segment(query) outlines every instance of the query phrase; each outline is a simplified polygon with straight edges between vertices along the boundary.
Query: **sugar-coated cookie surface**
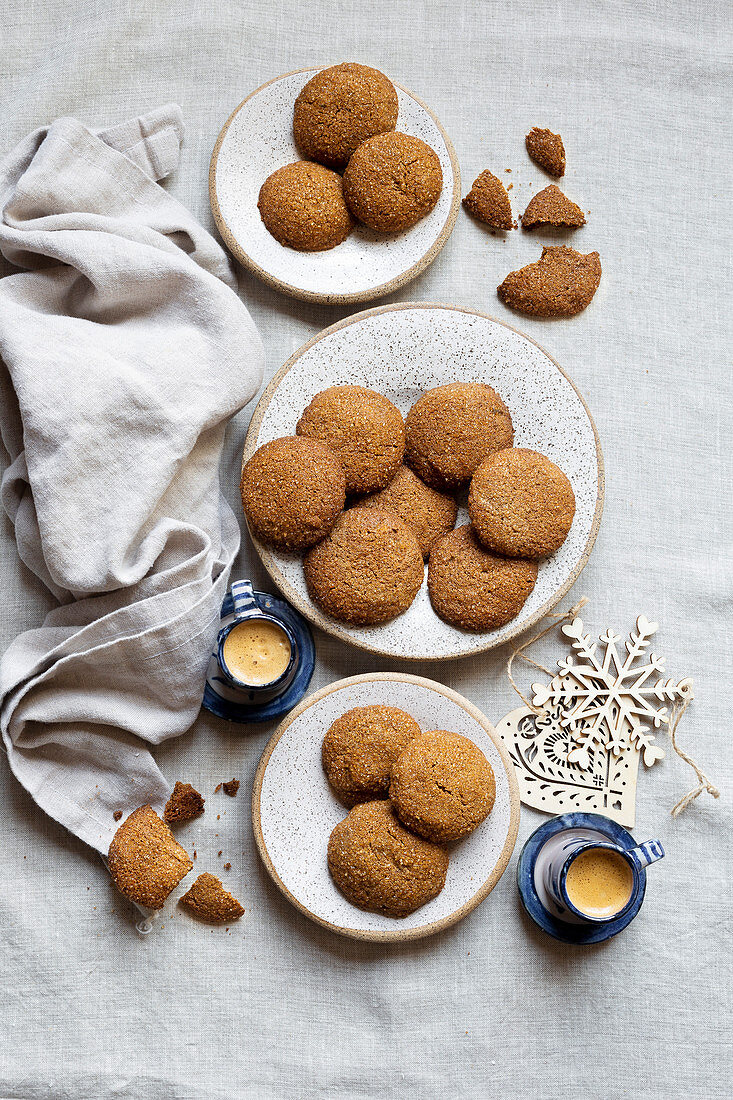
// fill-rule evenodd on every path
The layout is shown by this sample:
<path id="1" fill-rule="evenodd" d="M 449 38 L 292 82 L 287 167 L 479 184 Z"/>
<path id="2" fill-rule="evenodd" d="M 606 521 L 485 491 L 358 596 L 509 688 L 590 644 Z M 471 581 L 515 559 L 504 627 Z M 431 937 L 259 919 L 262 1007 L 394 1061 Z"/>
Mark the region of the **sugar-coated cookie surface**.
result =
<path id="1" fill-rule="evenodd" d="M 598 251 L 585 255 L 567 246 L 543 247 L 540 260 L 509 273 L 497 290 L 499 298 L 509 307 L 527 314 L 543 317 L 563 316 L 567 317 L 577 315 L 590 304 L 600 283 L 602 271 Z"/>
<path id="2" fill-rule="evenodd" d="M 393 403 L 384 395 L 359 385 L 342 385 L 328 388 L 315 396 L 300 417 L 296 430 L 298 436 L 319 440 L 329 446 L 342 464 L 345 473 L 347 493 L 365 493 L 378 490 L 388 485 L 402 463 L 405 445 L 405 427 L 402 415 Z"/>
<path id="3" fill-rule="evenodd" d="M 221 882 L 215 875 L 208 873 L 201 873 L 191 887 L 179 900 L 179 904 L 190 910 L 200 919 L 210 923 L 225 923 L 239 919 L 245 912 L 244 908 L 232 894 L 225 890 Z"/>
<path id="4" fill-rule="evenodd" d="M 558 227 L 576 228 L 584 225 L 586 221 L 585 216 L 580 207 L 566 196 L 556 185 L 552 184 L 536 194 L 530 201 L 524 213 L 521 217 L 523 228 L 528 230 L 538 225 L 547 225 Z"/>
<path id="5" fill-rule="evenodd" d="M 562 544 L 570 531 L 575 511 L 575 498 L 569 479 L 551 460 L 535 451 L 522 448 L 509 448 L 489 457 L 479 466 L 472 479 L 468 504 L 469 516 L 480 542 L 489 550 L 511 557 L 541 559 L 555 552 Z"/>
<path id="6" fill-rule="evenodd" d="M 493 228 L 504 230 L 516 228 L 516 223 L 513 218 L 509 196 L 502 182 L 488 170 L 483 170 L 475 180 L 469 193 L 463 200 L 463 205 L 474 217 Z"/>
<path id="7" fill-rule="evenodd" d="M 481 545 L 470 525 L 464 525 L 444 536 L 432 549 L 428 567 L 428 590 L 433 609 L 444 621 L 462 629 L 478 632 L 496 629 L 508 622 L 518 614 L 535 585 L 538 569 L 536 562 L 523 559 L 509 559 L 492 554 Z"/>
<path id="8" fill-rule="evenodd" d="M 296 99 L 293 120 L 293 132 L 296 144 L 303 155 L 332 168 L 345 168 L 357 147 L 371 137 L 394 129 L 398 116 L 398 100 L 395 88 L 386 76 L 378 70 L 358 63 L 346 62 L 322 70 L 307 82 Z"/>
<path id="9" fill-rule="evenodd" d="M 564 146 L 561 136 L 547 129 L 534 127 L 524 139 L 529 156 L 549 174 L 558 178 L 564 175 L 566 164 L 566 159 Z"/>
<path id="10" fill-rule="evenodd" d="M 335 826 L 329 839 L 327 852 L 328 866 L 334 882 L 348 900 L 360 908 L 397 917 L 406 916 L 436 896 L 443 889 L 448 867 L 448 856 L 442 848 L 411 833 L 399 821 L 389 801 L 379 800 L 358 805 L 351 810 L 346 818 Z"/>
<path id="11" fill-rule="evenodd" d="M 361 500 L 358 506 L 384 508 L 396 514 L 414 532 L 424 558 L 428 557 L 432 545 L 444 534 L 454 528 L 459 508 L 453 498 L 426 485 L 406 466 L 402 466 L 386 488 Z"/>
<path id="12" fill-rule="evenodd" d="M 383 510 L 354 507 L 341 515 L 330 535 L 307 553 L 304 562 L 304 572 L 309 595 L 326 613 L 344 622 L 366 625 L 388 621 L 409 607 L 421 586 L 424 575 L 423 559 L 415 536 L 395 514 Z"/>
<path id="13" fill-rule="evenodd" d="M 345 202 L 341 177 L 323 166 L 306 161 L 297 161 L 279 168 L 266 179 L 259 192 L 258 207 L 263 222 L 270 233 L 282 244 L 299 251 L 314 252 L 329 250 L 342 243 L 353 229 L 353 222 Z"/>
<path id="14" fill-rule="evenodd" d="M 353 216 L 374 230 L 389 233 L 401 232 L 413 226 L 432 210 L 440 197 L 443 184 L 442 170 L 439 157 L 432 148 L 419 138 L 399 132 L 391 132 L 379 135 L 365 142 L 357 148 L 350 160 L 343 177 L 345 201 Z"/>
<path id="15" fill-rule="evenodd" d="M 240 491 L 244 511 L 254 535 L 265 543 L 283 548 L 306 549 L 327 535 L 343 509 L 345 501 L 345 475 L 339 460 L 330 448 L 319 440 L 287 435 L 260 446 L 245 465 L 241 474 Z"/>
<path id="16" fill-rule="evenodd" d="M 398 816 L 409 829 L 435 843 L 453 842 L 473 831 L 488 815 L 493 807 L 496 790 L 493 769 L 483 753 L 470 739 L 449 731 L 437 730 L 424 733 L 409 743 L 393 766 L 389 794 Z"/>
<path id="17" fill-rule="evenodd" d="M 132 901 L 151 909 L 160 909 L 170 893 L 193 867 L 193 863 L 185 849 L 176 841 L 168 826 L 148 804 L 135 810 L 118 828 L 109 847 L 108 862 L 110 873 L 118 890 Z"/>
<path id="18" fill-rule="evenodd" d="M 341 800 L 348 805 L 387 796 L 392 765 L 409 742 L 421 732 L 415 719 L 399 708 L 385 705 L 370 705 L 353 708 L 342 715 L 330 726 L 322 743 L 322 763 L 330 785 Z"/>
<path id="19" fill-rule="evenodd" d="M 406 461 L 423 481 L 437 490 L 452 491 L 467 483 L 482 460 L 495 451 L 513 443 L 513 428 L 510 413 L 503 401 L 493 388 L 482 383 L 452 383 L 426 391 L 411 408 L 406 419 Z"/>

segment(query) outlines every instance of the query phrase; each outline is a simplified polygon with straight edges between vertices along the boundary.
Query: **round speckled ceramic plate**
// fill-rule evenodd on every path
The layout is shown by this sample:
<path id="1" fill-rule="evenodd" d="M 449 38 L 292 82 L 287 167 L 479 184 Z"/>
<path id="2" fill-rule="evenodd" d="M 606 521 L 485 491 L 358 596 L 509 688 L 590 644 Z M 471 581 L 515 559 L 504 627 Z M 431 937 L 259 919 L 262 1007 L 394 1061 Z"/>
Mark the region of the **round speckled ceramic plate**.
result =
<path id="1" fill-rule="evenodd" d="M 368 301 L 400 288 L 427 267 L 445 244 L 454 226 L 461 197 L 460 173 L 454 148 L 439 121 L 419 98 L 396 84 L 399 106 L 397 129 L 425 140 L 438 153 L 443 173 L 443 192 L 434 210 L 410 230 L 398 235 L 383 235 L 359 225 L 344 243 L 333 249 L 317 253 L 302 253 L 279 244 L 264 227 L 257 206 L 260 185 L 275 169 L 301 158 L 292 136 L 293 107 L 300 90 L 319 69 L 314 68 L 288 73 L 261 86 L 239 105 L 227 121 L 215 145 L 210 165 L 209 192 L 212 211 L 220 234 L 237 260 L 268 284 L 295 297 L 316 302 L 345 303 Z"/>
<path id="2" fill-rule="evenodd" d="M 576 514 L 569 536 L 558 552 L 540 565 L 537 584 L 517 617 L 500 629 L 475 635 L 447 625 L 432 610 L 425 582 L 410 608 L 391 622 L 373 627 L 354 627 L 325 616 L 309 599 L 300 555 L 277 552 L 252 539 L 266 567 L 289 601 L 321 629 L 368 651 L 394 658 L 432 660 L 470 655 L 505 643 L 538 621 L 563 597 L 583 569 L 596 537 L 602 514 L 604 482 L 601 448 L 591 415 L 579 391 L 546 351 L 528 337 L 485 315 L 444 305 L 411 304 L 381 307 L 361 313 L 329 328 L 296 352 L 273 378 L 256 407 L 245 442 L 244 462 L 260 445 L 277 437 L 292 434 L 303 410 L 315 394 L 331 385 L 360 384 L 386 394 L 405 415 L 422 392 L 432 387 L 456 381 L 481 381 L 495 387 L 510 408 L 515 430 L 515 446 L 534 448 L 552 459 L 570 478 L 576 498 Z M 467 511 L 460 509 L 458 525 L 468 522 Z"/>
<path id="3" fill-rule="evenodd" d="M 405 940 L 428 936 L 457 922 L 487 897 L 505 870 L 516 841 L 520 812 L 519 790 L 510 758 L 489 722 L 468 700 L 446 687 L 427 679 L 398 673 L 375 673 L 341 680 L 322 689 L 301 703 L 278 728 L 264 751 L 255 776 L 252 799 L 253 830 L 261 858 L 278 888 L 301 912 L 323 926 L 353 938 L 376 941 Z M 326 853 L 329 834 L 347 812 L 331 792 L 321 765 L 321 744 L 331 723 L 351 707 L 385 703 L 400 707 L 412 715 L 423 730 L 446 729 L 470 738 L 485 754 L 495 772 L 496 800 L 490 816 L 471 834 L 452 847 L 446 883 L 440 895 L 408 917 L 398 919 L 363 911 L 350 904 L 336 888 L 328 872 Z"/>

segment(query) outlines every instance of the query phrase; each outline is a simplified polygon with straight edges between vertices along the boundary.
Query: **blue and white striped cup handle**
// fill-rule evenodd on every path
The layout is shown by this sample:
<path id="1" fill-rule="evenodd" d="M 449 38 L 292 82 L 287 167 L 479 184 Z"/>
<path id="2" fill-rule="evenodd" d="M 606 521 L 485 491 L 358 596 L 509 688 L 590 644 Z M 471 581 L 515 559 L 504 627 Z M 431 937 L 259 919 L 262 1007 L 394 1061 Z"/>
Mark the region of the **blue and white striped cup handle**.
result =
<path id="1" fill-rule="evenodd" d="M 240 580 L 232 583 L 230 591 L 233 603 L 233 608 L 235 616 L 239 616 L 252 610 L 260 610 L 256 600 L 251 582 L 247 580 Z"/>
<path id="2" fill-rule="evenodd" d="M 632 849 L 628 850 L 627 854 L 631 857 L 639 870 L 651 864 L 664 857 L 665 853 L 662 845 L 660 841 L 655 839 L 643 843 Z"/>

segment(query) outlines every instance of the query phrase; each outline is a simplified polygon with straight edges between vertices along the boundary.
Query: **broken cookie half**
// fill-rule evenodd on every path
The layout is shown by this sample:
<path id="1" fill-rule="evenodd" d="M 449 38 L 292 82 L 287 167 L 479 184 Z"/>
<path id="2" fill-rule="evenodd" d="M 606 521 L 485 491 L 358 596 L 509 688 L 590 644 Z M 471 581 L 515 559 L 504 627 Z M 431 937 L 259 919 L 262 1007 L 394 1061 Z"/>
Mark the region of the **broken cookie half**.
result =
<path id="1" fill-rule="evenodd" d="M 201 795 L 191 784 L 177 781 L 165 807 L 163 816 L 165 822 L 170 824 L 188 821 L 204 813 L 205 800 Z"/>
<path id="2" fill-rule="evenodd" d="M 601 265 L 598 251 L 586 255 L 566 246 L 544 247 L 540 260 L 508 274 L 497 290 L 499 298 L 508 306 L 523 313 L 540 317 L 569 317 L 578 314 L 588 306 L 598 287 L 601 277 Z"/>
<path id="3" fill-rule="evenodd" d="M 117 890 L 137 904 L 155 910 L 160 909 L 170 893 L 194 866 L 186 850 L 176 841 L 168 826 L 148 804 L 135 810 L 117 829 L 108 851 L 108 866 Z"/>
<path id="4" fill-rule="evenodd" d="M 547 225 L 557 227 L 575 228 L 584 225 L 586 221 L 585 216 L 580 207 L 566 196 L 554 183 L 545 188 L 532 198 L 521 218 L 523 229 L 528 230 L 540 225 Z"/>
<path id="5" fill-rule="evenodd" d="M 189 909 L 200 919 L 213 923 L 225 923 L 239 919 L 245 911 L 243 907 L 233 895 L 225 890 L 220 880 L 211 873 L 201 873 L 189 890 L 179 899 L 179 903 Z"/>

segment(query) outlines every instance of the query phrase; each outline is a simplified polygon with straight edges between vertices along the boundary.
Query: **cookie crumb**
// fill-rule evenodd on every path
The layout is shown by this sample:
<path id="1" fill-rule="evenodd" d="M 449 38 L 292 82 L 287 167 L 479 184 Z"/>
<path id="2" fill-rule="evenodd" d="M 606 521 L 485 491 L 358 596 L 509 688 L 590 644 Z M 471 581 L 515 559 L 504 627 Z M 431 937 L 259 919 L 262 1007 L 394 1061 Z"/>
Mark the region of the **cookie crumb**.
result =
<path id="1" fill-rule="evenodd" d="M 212 923 L 222 923 L 235 920 L 242 916 L 245 910 L 235 897 L 223 888 L 221 881 L 215 876 L 209 873 L 203 873 L 196 880 L 188 892 L 180 898 L 179 904 L 189 909 L 199 918 Z"/>
<path id="2" fill-rule="evenodd" d="M 468 195 L 463 199 L 463 204 L 467 211 L 479 220 L 496 229 L 510 230 L 516 227 L 516 223 L 513 219 L 511 207 L 507 192 L 500 180 L 489 171 L 484 169 L 475 180 Z"/>
<path id="3" fill-rule="evenodd" d="M 217 854 L 218 857 L 221 857 L 223 850 L 219 850 Z"/>
<path id="4" fill-rule="evenodd" d="M 113 814 L 113 820 L 116 822 L 120 821 L 123 815 L 123 814 L 122 810 L 116 810 Z"/>
<path id="5" fill-rule="evenodd" d="M 231 797 L 236 797 L 240 784 L 239 780 L 233 777 L 231 780 L 223 783 L 222 785 L 225 794 Z"/>
<path id="6" fill-rule="evenodd" d="M 218 793 L 222 788 L 223 784 L 221 783 L 219 783 L 215 788 L 214 793 Z"/>
<path id="7" fill-rule="evenodd" d="M 230 862 L 228 862 L 224 864 L 224 868 L 226 871 L 230 871 L 232 866 Z"/>
<path id="8" fill-rule="evenodd" d="M 165 807 L 163 817 L 164 821 L 169 824 L 188 821 L 204 813 L 204 805 L 205 801 L 201 795 L 191 784 L 177 781 Z"/>
<path id="9" fill-rule="evenodd" d="M 526 149 L 529 155 L 537 164 L 554 177 L 561 177 L 565 174 L 566 161 L 564 145 L 561 136 L 552 132 L 548 129 L 534 127 L 525 138 Z"/>

